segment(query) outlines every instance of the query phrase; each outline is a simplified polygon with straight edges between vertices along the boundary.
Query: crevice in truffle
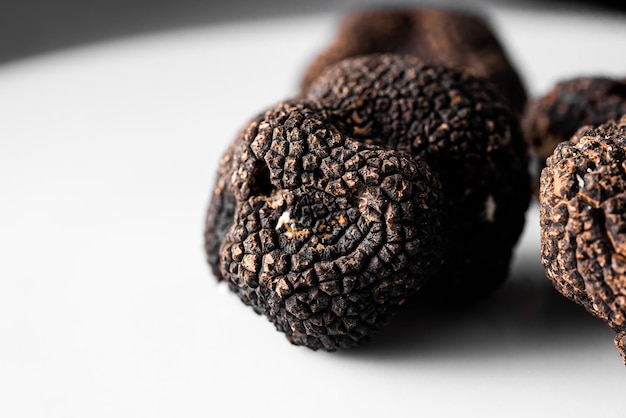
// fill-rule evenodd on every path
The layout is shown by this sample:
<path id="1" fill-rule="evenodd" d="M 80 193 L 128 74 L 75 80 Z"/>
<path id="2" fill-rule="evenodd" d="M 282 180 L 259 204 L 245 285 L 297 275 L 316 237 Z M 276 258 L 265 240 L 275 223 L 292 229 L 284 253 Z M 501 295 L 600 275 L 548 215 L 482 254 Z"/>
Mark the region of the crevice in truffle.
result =
<path id="1" fill-rule="evenodd" d="M 622 97 L 626 97 L 626 82 L 617 82 L 613 84 L 612 84 L 607 91 L 607 95 L 613 95 Z"/>
<path id="2" fill-rule="evenodd" d="M 269 197 L 276 188 L 271 182 L 270 177 L 270 172 L 268 166 L 262 161 L 257 161 L 257 162 L 251 173 L 250 187 L 250 191 L 251 195 L 256 196 L 262 196 Z"/>

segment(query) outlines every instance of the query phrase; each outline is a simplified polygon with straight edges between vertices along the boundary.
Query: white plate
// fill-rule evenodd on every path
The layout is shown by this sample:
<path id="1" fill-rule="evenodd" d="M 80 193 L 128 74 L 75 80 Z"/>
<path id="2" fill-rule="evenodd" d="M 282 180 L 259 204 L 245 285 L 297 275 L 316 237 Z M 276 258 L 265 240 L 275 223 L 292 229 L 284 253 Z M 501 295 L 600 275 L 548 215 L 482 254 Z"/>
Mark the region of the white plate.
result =
<path id="1" fill-rule="evenodd" d="M 227 145 L 249 117 L 296 92 L 299 76 L 310 59 L 330 40 L 339 16 L 326 14 L 209 27 L 156 34 L 60 52 L 0 66 L 0 417 L 197 417 L 267 413 L 276 416 L 465 416 L 495 417 L 566 416 L 617 416 L 626 411 L 626 372 L 607 327 L 556 293 L 544 276 L 539 259 L 538 206 L 531 206 L 509 281 L 485 303 L 462 314 L 442 313 L 436 316 L 404 311 L 367 346 L 346 352 L 326 353 L 290 345 L 265 318 L 256 315 L 210 275 L 203 252 L 202 229 L 217 162 Z M 559 79 L 594 74 L 623 76 L 626 71 L 626 26 L 621 16 L 493 8 L 487 12 L 533 96 L 542 93 Z"/>

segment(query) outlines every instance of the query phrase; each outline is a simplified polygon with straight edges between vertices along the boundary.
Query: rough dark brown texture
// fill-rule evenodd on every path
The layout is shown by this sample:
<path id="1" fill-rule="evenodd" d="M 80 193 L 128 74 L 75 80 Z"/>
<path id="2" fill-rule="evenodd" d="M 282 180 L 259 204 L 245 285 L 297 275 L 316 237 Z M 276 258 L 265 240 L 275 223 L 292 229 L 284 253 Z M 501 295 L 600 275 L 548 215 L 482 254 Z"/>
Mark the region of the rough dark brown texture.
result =
<path id="1" fill-rule="evenodd" d="M 425 64 L 413 56 L 376 54 L 344 60 L 323 72 L 310 87 L 308 97 L 318 100 L 339 120 L 346 122 L 349 136 L 362 142 L 393 150 L 404 151 L 425 160 L 441 182 L 444 200 L 441 216 L 445 239 L 444 262 L 441 273 L 420 291 L 421 299 L 438 303 L 470 303 L 489 294 L 507 278 L 513 250 L 522 231 L 530 198 L 530 186 L 527 151 L 518 120 L 486 81 L 442 66 Z"/>
<path id="2" fill-rule="evenodd" d="M 207 257 L 214 270 L 249 305 L 258 313 L 266 315 L 293 344 L 331 351 L 363 343 L 387 322 L 398 306 L 415 293 L 439 268 L 441 256 L 441 230 L 438 217 L 440 198 L 439 185 L 424 162 L 401 152 L 388 150 L 351 139 L 350 120 L 338 120 L 318 102 L 301 100 L 279 104 L 255 119 L 233 143 L 222 160 L 207 219 L 206 238 Z"/>
<path id="3" fill-rule="evenodd" d="M 580 128 L 570 140 L 559 144 L 552 155 L 547 159 L 547 166 L 541 173 L 540 194 L 541 248 L 542 262 L 548 277 L 560 293 L 584 307 L 589 312 L 609 325 L 617 334 L 615 340 L 616 347 L 626 362 L 626 116 L 617 121 L 611 121 L 594 128 L 590 126 Z"/>
<path id="4" fill-rule="evenodd" d="M 218 280 L 224 280 L 220 268 L 220 247 L 223 240 L 229 230 L 231 229 L 237 208 L 237 203 L 232 186 L 233 167 L 241 156 L 234 154 L 238 149 L 238 139 L 232 141 L 228 148 L 221 158 L 219 164 L 206 218 L 204 234 L 204 239 L 205 251 L 208 263 L 211 268 L 212 272 Z M 236 138 L 239 138 L 250 134 L 245 131 L 251 127 L 255 127 L 263 120 L 264 114 L 259 114 L 256 119 L 249 122 L 246 129 L 242 130 Z"/>
<path id="5" fill-rule="evenodd" d="M 537 161 L 537 171 L 533 174 L 537 180 L 548 156 L 550 156 L 559 143 L 567 140 L 582 126 L 590 125 L 596 126 L 609 120 L 617 118 L 626 113 L 626 78 L 621 80 L 604 77 L 581 77 L 561 81 L 556 84 L 543 96 L 529 100 L 522 118 L 522 128 L 526 139 L 530 146 Z"/>
<path id="6" fill-rule="evenodd" d="M 325 68 L 345 58 L 374 53 L 390 53 L 411 54 L 426 62 L 461 68 L 473 75 L 489 79 L 517 115 L 521 113 L 527 98 L 527 93 L 520 77 L 486 19 L 476 14 L 461 10 L 443 9 L 432 7 L 412 7 L 408 8 L 376 8 L 352 11 L 344 16 L 331 44 L 314 58 L 306 70 L 301 83 L 301 89 L 304 95 L 313 82 Z"/>

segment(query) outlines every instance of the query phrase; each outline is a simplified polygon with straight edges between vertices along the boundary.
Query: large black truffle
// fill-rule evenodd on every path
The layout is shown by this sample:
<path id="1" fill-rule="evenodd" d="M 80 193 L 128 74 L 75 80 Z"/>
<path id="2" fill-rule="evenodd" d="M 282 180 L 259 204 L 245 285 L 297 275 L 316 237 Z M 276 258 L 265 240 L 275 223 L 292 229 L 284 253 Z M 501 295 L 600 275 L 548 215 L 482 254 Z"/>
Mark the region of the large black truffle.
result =
<path id="1" fill-rule="evenodd" d="M 207 257 L 214 270 L 244 302 L 266 316 L 293 344 L 331 351 L 364 343 L 387 322 L 399 305 L 412 296 L 438 269 L 441 257 L 441 230 L 438 217 L 440 197 L 439 185 L 424 162 L 407 154 L 352 140 L 349 120 L 341 120 L 317 101 L 298 100 L 279 104 L 256 118 L 232 144 L 222 160 L 207 219 L 206 236 Z"/>
<path id="2" fill-rule="evenodd" d="M 354 10 L 346 14 L 342 19 L 331 43 L 316 55 L 308 65 L 302 78 L 301 87 L 303 94 L 307 93 L 311 85 L 324 69 L 346 58 L 376 53 L 392 53 L 413 55 L 425 62 L 458 68 L 475 76 L 488 79 L 516 114 L 521 114 L 527 99 L 527 94 L 521 78 L 486 18 L 474 12 L 442 8 L 422 7 L 401 7 L 373 8 Z"/>
<path id="3" fill-rule="evenodd" d="M 590 126 L 580 128 L 569 141 L 561 142 L 547 159 L 547 164 L 541 175 L 540 189 L 541 259 L 547 276 L 560 293 L 582 306 L 593 315 L 606 323 L 616 332 L 615 345 L 626 364 L 626 128 L 626 115 L 618 120 L 613 120 L 594 128 Z"/>
<path id="4" fill-rule="evenodd" d="M 487 80 L 441 66 L 425 64 L 411 55 L 375 54 L 344 60 L 324 71 L 309 87 L 308 97 L 321 101 L 337 120 L 345 122 L 348 135 L 356 140 L 391 150 L 405 151 L 417 159 L 424 159 L 441 182 L 443 199 L 441 218 L 445 239 L 444 260 L 440 274 L 420 291 L 423 300 L 438 303 L 471 303 L 488 295 L 507 278 L 513 250 L 522 232 L 531 195 L 527 148 L 521 134 L 518 120 Z"/>

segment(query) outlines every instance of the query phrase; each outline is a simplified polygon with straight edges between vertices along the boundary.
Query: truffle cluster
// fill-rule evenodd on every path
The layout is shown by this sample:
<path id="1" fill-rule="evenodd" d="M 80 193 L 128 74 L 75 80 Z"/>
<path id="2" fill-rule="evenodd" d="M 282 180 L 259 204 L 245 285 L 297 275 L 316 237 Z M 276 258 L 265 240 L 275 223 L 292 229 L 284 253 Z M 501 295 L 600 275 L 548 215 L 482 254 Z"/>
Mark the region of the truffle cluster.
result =
<path id="1" fill-rule="evenodd" d="M 236 138 L 222 158 L 207 217 L 205 235 L 207 257 L 217 277 L 227 282 L 232 290 L 257 312 L 265 315 L 293 343 L 315 349 L 335 350 L 364 343 L 389 320 L 399 305 L 423 291 L 431 294 L 433 300 L 463 301 L 488 293 L 506 278 L 512 248 L 520 235 L 530 195 L 525 144 L 516 118 L 488 81 L 445 66 L 426 64 L 410 55 L 374 54 L 344 60 L 324 70 L 305 95 L 280 103 L 257 116 Z"/>
<path id="2" fill-rule="evenodd" d="M 605 322 L 616 332 L 615 344 L 626 364 L 626 161 L 626 115 L 617 120 L 609 121 L 596 127 L 589 126 L 580 128 L 569 141 L 561 142 L 547 159 L 546 168 L 542 171 L 540 181 L 541 257 L 547 276 L 559 292 L 582 306 L 593 315 Z"/>
<path id="3" fill-rule="evenodd" d="M 626 270 L 624 245 L 621 236 L 626 225 L 624 198 L 626 176 L 623 165 L 625 152 L 626 100 L 626 80 L 599 76 L 593 77 L 587 76 L 563 80 L 555 84 L 546 94 L 528 101 L 521 121 L 525 139 L 537 164 L 534 173 L 534 194 L 538 197 L 540 205 L 541 257 L 547 276 L 561 294 L 586 308 L 591 314 L 607 323 L 616 333 L 615 343 L 626 364 L 626 326 L 624 319 L 626 304 Z"/>
<path id="4" fill-rule="evenodd" d="M 333 41 L 312 60 L 301 78 L 300 94 L 261 112 L 243 128 L 221 159 L 205 224 L 205 249 L 212 272 L 258 313 L 266 316 L 293 344 L 331 351 L 367 342 L 405 302 L 429 304 L 467 304 L 489 295 L 505 281 L 515 245 L 521 234 L 532 193 L 540 199 L 541 258 L 546 274 L 557 290 L 609 325 L 616 332 L 615 345 L 626 362 L 626 114 L 626 86 L 626 81 L 600 77 L 584 77 L 561 81 L 542 97 L 529 100 L 520 78 L 485 20 L 465 12 L 424 7 L 403 9 L 374 9 L 351 12 L 344 17 Z M 529 169 L 531 155 L 539 163 L 536 170 Z"/>

